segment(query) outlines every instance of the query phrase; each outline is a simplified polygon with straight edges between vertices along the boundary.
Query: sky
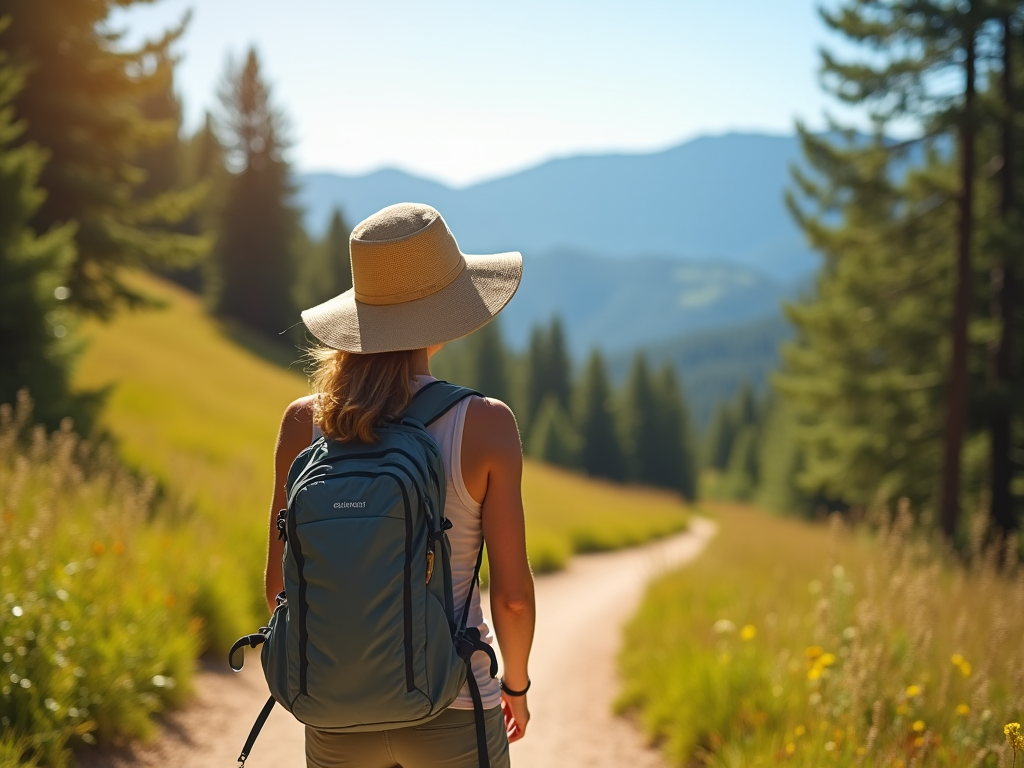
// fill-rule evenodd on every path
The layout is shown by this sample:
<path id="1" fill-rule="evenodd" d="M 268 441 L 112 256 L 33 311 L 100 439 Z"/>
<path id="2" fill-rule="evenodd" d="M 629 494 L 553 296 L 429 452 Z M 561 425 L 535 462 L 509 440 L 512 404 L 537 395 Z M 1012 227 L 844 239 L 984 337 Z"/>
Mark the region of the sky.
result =
<path id="1" fill-rule="evenodd" d="M 292 146 L 288 157 L 298 169 L 362 173 L 391 166 L 459 187 L 514 172 L 550 159 L 583 153 L 646 152 L 667 148 L 697 136 L 735 131 L 790 133 L 797 118 L 820 127 L 825 110 L 842 114 L 819 85 L 819 47 L 837 47 L 817 15 L 817 0 L 451 0 L 413 2 L 401 0 L 162 0 L 117 13 L 109 22 L 131 44 L 175 25 L 191 7 L 193 19 L 179 45 L 178 90 L 184 102 L 186 128 L 195 129 L 206 110 L 217 108 L 216 92 L 230 56 L 238 60 L 255 45 L 276 104 L 287 115 Z"/>

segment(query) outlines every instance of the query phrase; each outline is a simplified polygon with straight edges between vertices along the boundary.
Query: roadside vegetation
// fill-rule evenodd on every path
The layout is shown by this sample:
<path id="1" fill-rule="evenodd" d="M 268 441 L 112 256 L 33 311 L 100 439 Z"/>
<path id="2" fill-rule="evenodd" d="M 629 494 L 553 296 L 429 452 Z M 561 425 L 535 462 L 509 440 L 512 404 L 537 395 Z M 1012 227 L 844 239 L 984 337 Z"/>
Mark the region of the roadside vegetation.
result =
<path id="1" fill-rule="evenodd" d="M 851 531 L 836 517 L 829 527 L 775 517 L 745 506 L 716 506 L 721 531 L 698 562 L 656 581 L 627 631 L 620 665 L 626 681 L 618 706 L 637 712 L 650 738 L 662 742 L 669 758 L 677 765 L 747 766 L 779 764 L 797 766 L 1011 766 L 1013 752 L 1002 729 L 1024 715 L 1024 575 L 1013 546 L 985 549 L 982 544 L 985 520 L 976 521 L 967 558 L 951 555 L 944 543 L 915 527 L 911 511 L 905 504 L 891 519 L 887 510 L 878 510 L 874 524 Z"/>
<path id="2" fill-rule="evenodd" d="M 30 428 L 31 406 L 24 396 L 16 407 L 0 406 L 0 726 L 0 766 L 16 765 L 21 758 L 57 767 L 68 763 L 70 746 L 145 736 L 152 730 L 151 715 L 180 700 L 188 692 L 195 658 L 204 641 L 204 621 L 197 613 L 207 586 L 205 562 L 212 550 L 188 515 L 156 497 L 153 481 L 130 474 L 108 448 L 81 441 L 66 424 L 51 436 L 41 427 Z"/>

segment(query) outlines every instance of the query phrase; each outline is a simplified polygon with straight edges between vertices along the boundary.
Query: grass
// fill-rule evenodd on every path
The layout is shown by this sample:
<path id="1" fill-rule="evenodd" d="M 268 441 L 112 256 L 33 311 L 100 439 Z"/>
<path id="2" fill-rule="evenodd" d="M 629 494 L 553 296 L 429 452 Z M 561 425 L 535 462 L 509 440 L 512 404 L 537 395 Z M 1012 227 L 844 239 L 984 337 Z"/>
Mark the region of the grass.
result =
<path id="1" fill-rule="evenodd" d="M 195 657 L 202 643 L 202 623 L 192 616 L 202 565 L 200 552 L 191 546 L 188 520 L 176 520 L 154 496 L 153 484 L 128 473 L 111 453 L 85 444 L 67 427 L 48 437 L 41 429 L 29 430 L 30 409 L 25 399 L 16 408 L 0 407 L 0 723 L 0 767 L 20 764 L 62 766 L 69 761 L 69 746 L 144 736 L 151 731 L 151 715 L 180 700 L 188 690 Z"/>
<path id="2" fill-rule="evenodd" d="M 207 527 L 206 536 L 220 545 L 209 566 L 224 578 L 211 581 L 221 585 L 212 600 L 222 602 L 230 594 L 233 606 L 227 614 L 215 607 L 207 611 L 208 633 L 218 648 L 265 619 L 261 583 L 266 552 L 267 520 L 273 478 L 272 453 L 280 418 L 287 403 L 308 392 L 306 379 L 297 365 L 289 369 L 269 361 L 254 343 L 238 344 L 239 331 L 212 320 L 195 297 L 165 282 L 139 275 L 139 286 L 165 303 L 166 309 L 122 315 L 109 324 L 90 323 L 85 329 L 92 341 L 78 373 L 76 384 L 87 389 L 115 384 L 101 422 L 116 438 L 126 461 L 155 475 L 169 495 L 195 508 Z M 538 573 L 562 567 L 572 553 L 632 545 L 685 528 L 686 508 L 676 495 L 653 490 L 621 487 L 598 482 L 527 461 L 523 485 L 531 563 Z"/>
<path id="3" fill-rule="evenodd" d="M 1013 755 L 1002 733 L 1005 722 L 1020 721 L 1024 708 L 1024 575 L 1011 548 L 1003 566 L 997 552 L 983 552 L 977 542 L 966 562 L 949 554 L 942 543 L 913 532 L 910 512 L 905 509 L 873 534 L 779 518 L 739 505 L 717 505 L 721 531 L 698 562 L 655 582 L 627 631 L 621 663 L 625 684 L 618 706 L 636 711 L 651 738 L 660 741 L 675 765 L 752 766 L 762 765 L 813 766 L 1010 766 Z"/>

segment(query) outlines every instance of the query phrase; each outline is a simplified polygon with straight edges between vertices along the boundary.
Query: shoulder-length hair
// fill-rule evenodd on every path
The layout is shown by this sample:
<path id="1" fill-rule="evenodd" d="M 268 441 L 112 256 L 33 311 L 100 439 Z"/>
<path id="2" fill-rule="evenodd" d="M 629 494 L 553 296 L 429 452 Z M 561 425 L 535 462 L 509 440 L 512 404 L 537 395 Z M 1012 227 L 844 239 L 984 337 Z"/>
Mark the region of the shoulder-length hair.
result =
<path id="1" fill-rule="evenodd" d="M 376 442 L 375 428 L 385 422 L 398 420 L 413 398 L 412 383 L 412 369 L 413 351 L 404 351 L 367 354 L 359 354 L 318 346 L 310 350 L 309 354 L 315 365 L 310 378 L 314 394 L 313 421 L 327 437 L 344 442 L 359 441 L 370 443 Z"/>

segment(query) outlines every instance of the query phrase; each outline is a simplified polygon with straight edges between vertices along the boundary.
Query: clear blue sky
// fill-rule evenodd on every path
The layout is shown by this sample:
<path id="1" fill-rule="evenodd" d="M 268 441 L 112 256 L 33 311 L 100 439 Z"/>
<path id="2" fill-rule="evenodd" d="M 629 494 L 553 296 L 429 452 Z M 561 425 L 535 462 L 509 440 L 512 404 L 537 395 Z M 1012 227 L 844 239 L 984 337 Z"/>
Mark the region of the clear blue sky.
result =
<path id="1" fill-rule="evenodd" d="M 211 106 L 229 55 L 240 58 L 251 44 L 257 46 L 277 104 L 288 114 L 294 146 L 289 157 L 300 170 L 327 169 L 355 173 L 391 166 L 460 185 L 527 167 L 548 158 L 584 152 L 645 151 L 667 147 L 698 135 L 736 130 L 790 132 L 797 117 L 819 126 L 824 109 L 836 106 L 818 87 L 818 49 L 824 43 L 833 44 L 817 15 L 815 0 L 514 0 L 441 0 L 418 2 L 399 0 L 162 0 L 153 5 L 119 13 L 111 22 L 135 41 L 174 24 L 190 6 L 195 10 L 192 22 L 178 50 L 183 57 L 178 76 L 188 125 L 193 128 Z"/>

